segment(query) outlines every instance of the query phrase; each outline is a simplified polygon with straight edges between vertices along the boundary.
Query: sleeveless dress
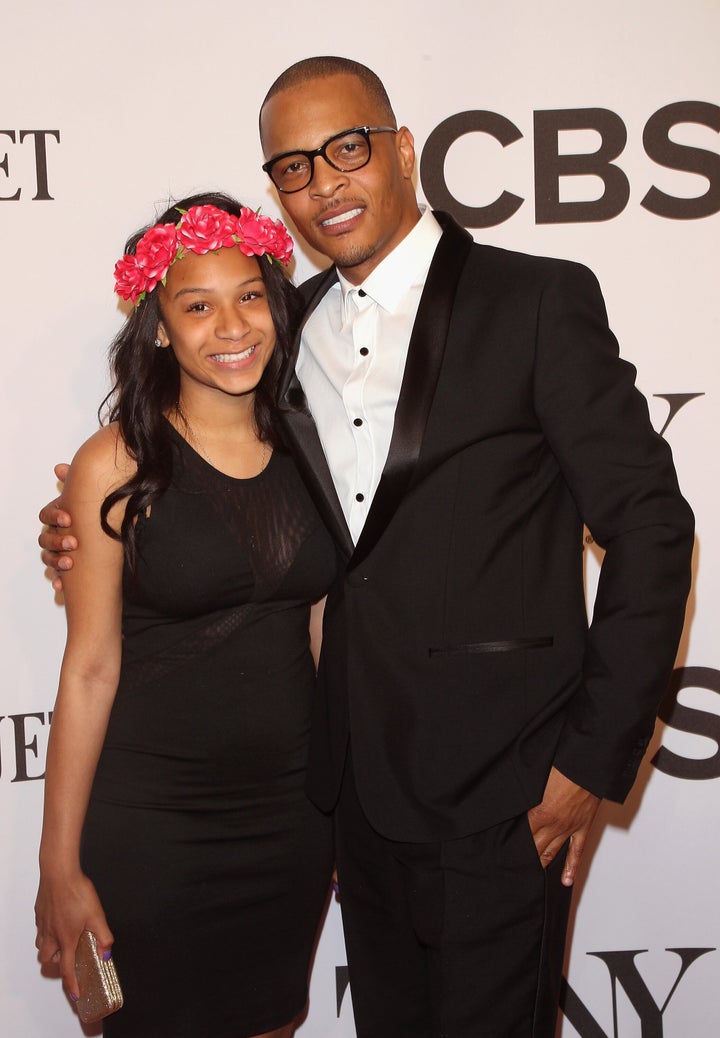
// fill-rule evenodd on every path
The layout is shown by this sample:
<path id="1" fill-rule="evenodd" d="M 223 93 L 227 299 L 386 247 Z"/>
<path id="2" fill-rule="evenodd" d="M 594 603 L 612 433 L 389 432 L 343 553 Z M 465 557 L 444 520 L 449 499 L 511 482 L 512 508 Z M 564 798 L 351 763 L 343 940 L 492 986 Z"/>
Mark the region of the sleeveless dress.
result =
<path id="1" fill-rule="evenodd" d="M 126 1004 L 104 1023 L 105 1038 L 239 1038 L 278 1028 L 301 1011 L 306 1001 L 309 963 L 330 880 L 332 857 L 330 822 L 305 798 L 304 783 L 314 669 L 308 642 L 309 602 L 323 596 L 335 570 L 334 548 L 289 456 L 276 450 L 264 470 L 254 479 L 234 479 L 209 466 L 172 428 L 175 473 L 170 487 L 137 524 L 138 559 L 134 574 L 124 572 L 123 649 L 121 676 L 87 812 L 81 848 L 82 866 L 95 884 L 115 938 L 113 953 Z"/>

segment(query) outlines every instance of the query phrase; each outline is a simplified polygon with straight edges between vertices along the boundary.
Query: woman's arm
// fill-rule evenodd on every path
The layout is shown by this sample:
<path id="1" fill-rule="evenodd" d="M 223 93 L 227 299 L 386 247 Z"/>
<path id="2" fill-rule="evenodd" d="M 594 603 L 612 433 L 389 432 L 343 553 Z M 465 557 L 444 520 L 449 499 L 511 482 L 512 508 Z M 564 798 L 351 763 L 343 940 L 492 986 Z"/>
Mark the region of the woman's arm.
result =
<path id="1" fill-rule="evenodd" d="M 100 525 L 100 505 L 110 490 L 126 480 L 133 467 L 113 426 L 103 428 L 80 449 L 74 461 L 64 493 L 81 545 L 75 553 L 75 565 L 64 581 L 67 621 L 67 638 L 49 741 L 45 785 L 44 821 L 40 848 L 40 882 L 36 904 L 37 943 L 41 963 L 59 960 L 62 977 L 70 996 L 78 996 L 74 967 L 75 948 L 83 928 L 95 932 L 101 952 L 110 948 L 113 938 L 94 887 L 80 869 L 79 854 L 80 838 L 93 779 L 118 681 L 121 653 L 121 598 L 123 555 L 122 545 L 105 534 Z M 115 513 L 108 518 L 117 529 L 122 515 Z"/>
<path id="2" fill-rule="evenodd" d="M 322 640 L 322 629 L 324 609 L 327 595 L 311 606 L 309 631 L 310 629 L 310 646 L 315 666 L 317 672 Z"/>

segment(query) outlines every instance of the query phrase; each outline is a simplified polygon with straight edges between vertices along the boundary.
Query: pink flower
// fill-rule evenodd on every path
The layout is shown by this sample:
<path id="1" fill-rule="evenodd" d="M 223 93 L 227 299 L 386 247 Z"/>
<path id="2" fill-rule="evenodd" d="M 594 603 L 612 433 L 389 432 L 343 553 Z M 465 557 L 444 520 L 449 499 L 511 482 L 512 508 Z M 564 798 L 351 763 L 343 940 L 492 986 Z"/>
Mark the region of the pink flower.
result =
<path id="1" fill-rule="evenodd" d="M 281 221 L 262 216 L 247 208 L 242 208 L 240 216 L 236 217 L 212 205 L 190 207 L 177 225 L 159 224 L 150 228 L 137 243 L 135 254 L 126 254 L 115 264 L 115 289 L 118 295 L 136 305 L 165 278 L 171 265 L 187 251 L 200 255 L 237 245 L 245 256 L 268 256 L 284 265 L 288 263 L 293 251 L 293 241 Z"/>
<path id="2" fill-rule="evenodd" d="M 237 221 L 238 246 L 243 254 L 248 256 L 269 254 L 284 265 L 289 261 L 293 250 L 293 241 L 281 221 L 258 215 L 248 208 L 242 208 L 241 213 Z"/>
<path id="3" fill-rule="evenodd" d="M 123 299 L 130 300 L 135 303 L 164 279 L 177 253 L 177 231 L 174 225 L 160 224 L 149 229 L 138 243 L 135 254 L 126 254 L 116 263 L 115 270 L 116 291 Z"/>
<path id="4" fill-rule="evenodd" d="M 223 247 L 229 247 L 235 245 L 236 221 L 234 216 L 211 205 L 193 207 L 183 216 L 178 228 L 178 241 L 187 250 L 200 255 L 216 251 Z"/>
<path id="5" fill-rule="evenodd" d="M 137 263 L 145 272 L 149 282 L 148 291 L 160 281 L 164 279 L 177 253 L 178 244 L 176 226 L 171 224 L 159 224 L 149 229 L 138 243 L 136 250 Z"/>
<path id="6" fill-rule="evenodd" d="M 118 295 L 125 300 L 130 300 L 134 305 L 138 300 L 148 289 L 147 278 L 144 270 L 139 266 L 136 255 L 126 254 L 115 264 L 115 290 Z"/>

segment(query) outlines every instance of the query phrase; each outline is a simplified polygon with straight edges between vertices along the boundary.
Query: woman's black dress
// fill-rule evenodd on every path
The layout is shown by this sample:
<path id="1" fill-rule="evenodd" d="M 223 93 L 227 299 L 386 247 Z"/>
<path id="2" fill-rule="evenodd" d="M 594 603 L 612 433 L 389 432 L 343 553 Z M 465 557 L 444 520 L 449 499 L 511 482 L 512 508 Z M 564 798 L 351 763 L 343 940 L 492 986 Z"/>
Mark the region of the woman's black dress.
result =
<path id="1" fill-rule="evenodd" d="M 261 475 L 244 481 L 225 476 L 210 466 L 173 430 L 175 458 L 173 484 L 138 525 L 138 561 L 134 576 L 124 573 L 123 661 L 120 682 L 94 784 L 82 840 L 82 866 L 95 883 L 115 937 L 114 958 L 125 996 L 125 1007 L 104 1022 L 106 1038 L 239 1038 L 268 1031 L 290 1021 L 305 1005 L 310 955 L 328 888 L 332 859 L 330 824 L 305 798 L 304 779 L 314 670 L 308 643 L 308 602 L 322 596 L 334 573 L 334 549 L 289 456 L 276 450 Z"/>

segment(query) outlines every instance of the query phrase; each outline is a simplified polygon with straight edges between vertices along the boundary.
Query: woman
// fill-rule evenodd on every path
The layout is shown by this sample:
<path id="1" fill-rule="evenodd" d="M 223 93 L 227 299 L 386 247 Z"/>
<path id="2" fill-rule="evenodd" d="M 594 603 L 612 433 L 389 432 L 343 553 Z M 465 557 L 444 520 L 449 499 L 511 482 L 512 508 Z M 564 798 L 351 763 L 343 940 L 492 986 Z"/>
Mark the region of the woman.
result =
<path id="1" fill-rule="evenodd" d="M 131 240 L 116 268 L 116 289 L 136 306 L 112 346 L 111 420 L 77 452 L 65 490 L 82 548 L 65 582 L 68 633 L 48 754 L 37 917 L 40 962 L 59 960 L 66 989 L 77 999 L 73 954 L 82 930 L 95 932 L 101 953 L 112 947 L 126 1005 L 104 1022 L 106 1038 L 288 1038 L 305 1003 L 309 959 L 329 883 L 332 855 L 327 821 L 305 800 L 303 780 L 314 670 L 308 639 L 309 602 L 319 600 L 334 574 L 334 550 L 288 455 L 281 450 L 273 388 L 300 311 L 296 292 L 281 270 L 293 247 L 283 225 L 242 208 L 227 195 L 186 198 Z"/>

